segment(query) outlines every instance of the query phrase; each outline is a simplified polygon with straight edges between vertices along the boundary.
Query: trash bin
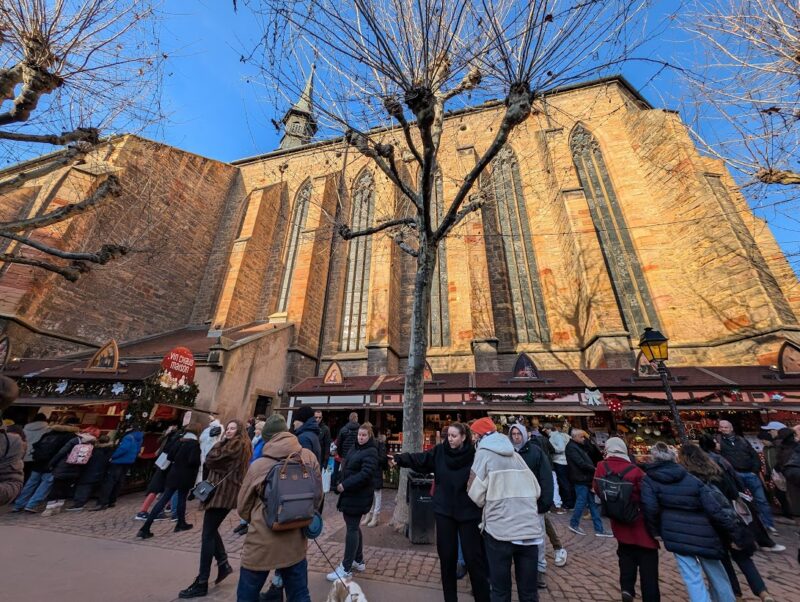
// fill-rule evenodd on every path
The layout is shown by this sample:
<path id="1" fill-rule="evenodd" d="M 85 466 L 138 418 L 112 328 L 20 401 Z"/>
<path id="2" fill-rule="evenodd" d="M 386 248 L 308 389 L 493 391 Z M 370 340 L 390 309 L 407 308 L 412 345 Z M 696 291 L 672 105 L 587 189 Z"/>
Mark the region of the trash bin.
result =
<path id="1" fill-rule="evenodd" d="M 420 473 L 411 472 L 409 476 L 407 495 L 409 507 L 408 537 L 413 544 L 433 544 L 435 539 L 435 522 L 431 490 L 433 483 L 433 476 Z"/>

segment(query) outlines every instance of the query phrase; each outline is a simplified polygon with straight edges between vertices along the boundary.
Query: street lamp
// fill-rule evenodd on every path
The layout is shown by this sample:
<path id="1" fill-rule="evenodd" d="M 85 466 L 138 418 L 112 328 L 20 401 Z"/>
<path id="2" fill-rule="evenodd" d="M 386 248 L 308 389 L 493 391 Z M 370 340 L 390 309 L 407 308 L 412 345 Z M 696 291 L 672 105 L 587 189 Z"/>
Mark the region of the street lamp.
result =
<path id="1" fill-rule="evenodd" d="M 639 342 L 639 346 L 642 353 L 648 361 L 655 364 L 662 381 L 670 408 L 678 431 L 679 438 L 682 444 L 688 443 L 688 438 L 686 434 L 685 428 L 674 400 L 669 382 L 669 373 L 664 361 L 668 359 L 668 338 L 658 331 L 646 326 Z"/>

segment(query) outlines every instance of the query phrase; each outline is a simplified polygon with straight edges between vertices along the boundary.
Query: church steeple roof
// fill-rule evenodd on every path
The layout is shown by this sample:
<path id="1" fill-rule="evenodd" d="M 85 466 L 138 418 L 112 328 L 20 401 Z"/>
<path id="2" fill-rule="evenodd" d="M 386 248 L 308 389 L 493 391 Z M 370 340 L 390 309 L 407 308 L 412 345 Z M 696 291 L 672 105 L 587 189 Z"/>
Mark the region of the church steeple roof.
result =
<path id="1" fill-rule="evenodd" d="M 293 148 L 308 143 L 317 131 L 317 123 L 313 111 L 313 83 L 316 66 L 312 64 L 311 69 L 302 93 L 292 107 L 287 111 L 282 120 L 284 127 L 284 134 L 279 149 Z"/>

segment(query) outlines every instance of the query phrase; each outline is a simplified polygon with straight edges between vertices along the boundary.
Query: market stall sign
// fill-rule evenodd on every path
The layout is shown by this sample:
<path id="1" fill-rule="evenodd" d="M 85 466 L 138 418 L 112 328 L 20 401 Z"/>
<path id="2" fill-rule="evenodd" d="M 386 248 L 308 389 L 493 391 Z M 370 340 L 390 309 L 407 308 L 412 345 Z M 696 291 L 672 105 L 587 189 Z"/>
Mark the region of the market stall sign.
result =
<path id="1" fill-rule="evenodd" d="M 159 381 L 162 386 L 168 388 L 175 388 L 179 386 L 188 386 L 194 381 L 195 371 L 195 362 L 193 354 L 187 347 L 176 347 L 166 354 L 161 364 L 162 371 Z"/>
<path id="2" fill-rule="evenodd" d="M 101 372 L 114 372 L 118 370 L 119 362 L 119 350 L 116 341 L 112 339 L 98 350 L 92 357 L 87 366 L 86 371 Z"/>
<path id="3" fill-rule="evenodd" d="M 785 341 L 779 351 L 778 362 L 779 372 L 781 376 L 800 376 L 800 347 L 789 341 Z"/>
<path id="4" fill-rule="evenodd" d="M 344 377 L 341 369 L 338 363 L 334 361 L 330 365 L 327 370 L 323 378 L 323 384 L 328 385 L 332 385 L 343 384 Z"/>

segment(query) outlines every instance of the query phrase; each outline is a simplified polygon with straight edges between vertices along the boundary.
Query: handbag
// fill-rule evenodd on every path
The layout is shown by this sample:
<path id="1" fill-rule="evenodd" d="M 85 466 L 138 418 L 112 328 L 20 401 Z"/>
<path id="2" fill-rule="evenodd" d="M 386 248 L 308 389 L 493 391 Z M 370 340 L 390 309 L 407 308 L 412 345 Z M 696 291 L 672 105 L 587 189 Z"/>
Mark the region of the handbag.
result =
<path id="1" fill-rule="evenodd" d="M 230 471 L 221 479 L 215 484 L 208 480 L 204 480 L 197 484 L 192 490 L 194 497 L 202 503 L 205 503 L 212 498 L 218 486 L 233 473 L 235 469 Z"/>
<path id="2" fill-rule="evenodd" d="M 776 469 L 773 468 L 771 476 L 772 477 L 772 481 L 777 490 L 784 492 L 788 491 L 787 490 L 787 484 L 786 479 L 783 474 Z"/>
<path id="3" fill-rule="evenodd" d="M 168 455 L 166 452 L 162 452 L 155 461 L 156 466 L 163 471 L 167 470 L 171 464 L 171 460 L 168 459 Z"/>

